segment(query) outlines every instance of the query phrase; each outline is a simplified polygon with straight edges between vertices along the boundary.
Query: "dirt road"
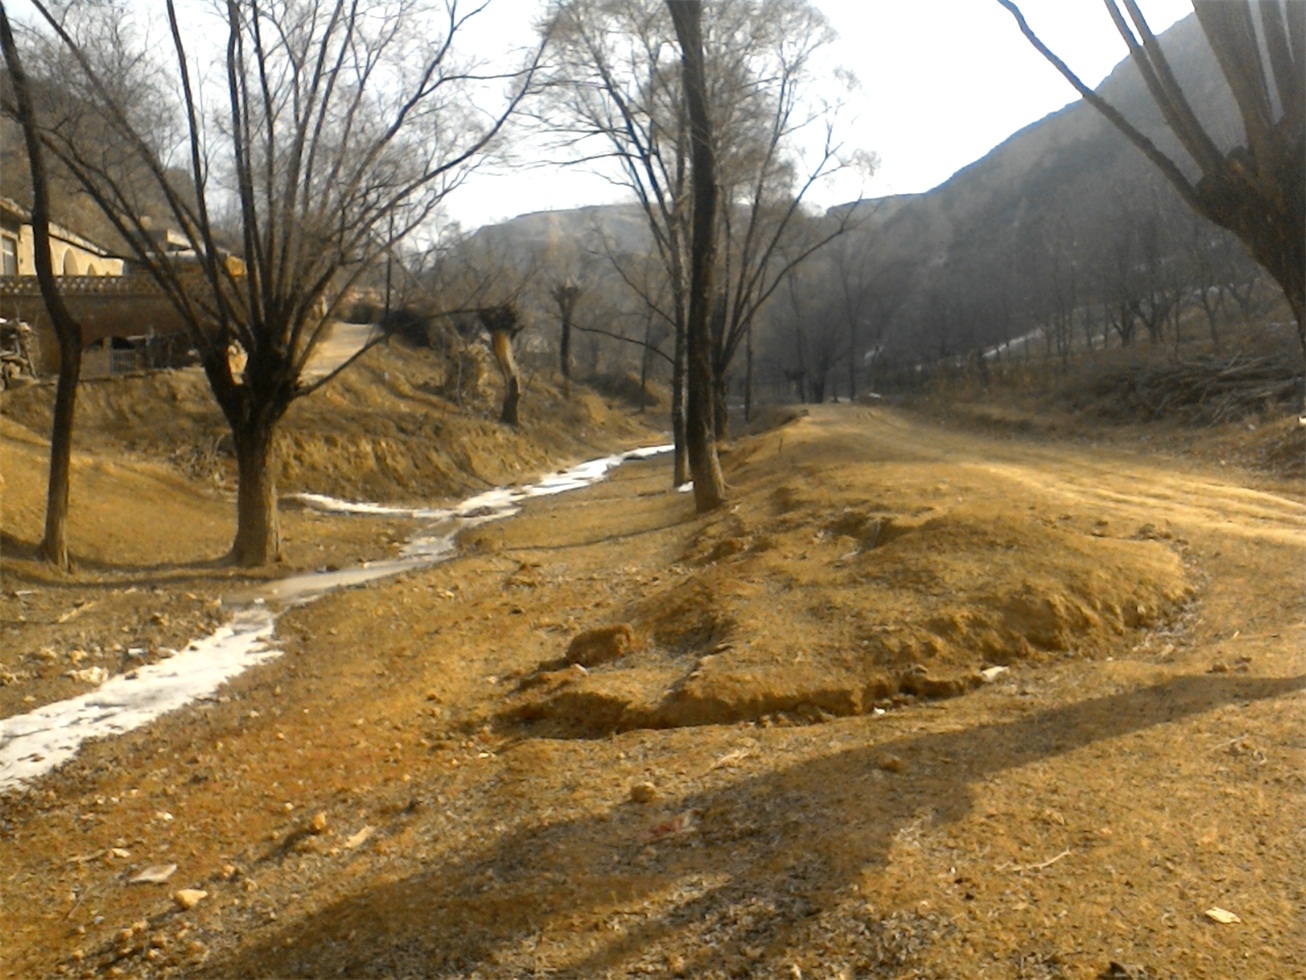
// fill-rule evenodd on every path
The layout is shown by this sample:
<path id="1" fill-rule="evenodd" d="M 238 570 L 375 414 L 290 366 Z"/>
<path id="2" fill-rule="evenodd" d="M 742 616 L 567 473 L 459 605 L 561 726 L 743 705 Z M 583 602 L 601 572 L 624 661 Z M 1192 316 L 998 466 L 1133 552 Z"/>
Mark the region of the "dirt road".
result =
<path id="1" fill-rule="evenodd" d="M 1289 977 L 1306 973 L 1306 744 L 1303 740 L 1306 514 L 1299 488 L 1123 449 L 981 438 L 883 409 L 827 409 L 740 444 L 725 459 L 732 503 L 725 513 L 695 518 L 689 495 L 671 493 L 666 461 L 630 463 L 609 484 L 529 504 L 523 516 L 464 534 L 463 557 L 433 570 L 329 597 L 281 619 L 286 657 L 242 676 L 225 696 L 87 750 L 72 765 L 3 805 L 0 899 L 8 925 L 2 965 L 12 974 L 479 976 Z M 580 631 L 622 623 L 633 643 L 589 646 L 584 670 L 568 662 L 569 643 Z M 166 884 L 126 884 L 152 864 L 177 864 Z M 171 895 L 184 887 L 207 893 L 187 911 Z"/>

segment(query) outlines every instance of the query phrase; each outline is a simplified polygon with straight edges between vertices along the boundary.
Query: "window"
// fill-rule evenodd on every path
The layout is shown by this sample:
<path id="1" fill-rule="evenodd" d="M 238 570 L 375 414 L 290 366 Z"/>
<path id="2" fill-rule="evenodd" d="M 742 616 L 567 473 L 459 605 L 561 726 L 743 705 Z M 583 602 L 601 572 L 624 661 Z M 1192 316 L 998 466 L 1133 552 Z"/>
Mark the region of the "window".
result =
<path id="1" fill-rule="evenodd" d="M 7 276 L 17 276 L 18 272 L 17 245 L 17 240 L 9 236 L 0 236 L 0 275 Z"/>

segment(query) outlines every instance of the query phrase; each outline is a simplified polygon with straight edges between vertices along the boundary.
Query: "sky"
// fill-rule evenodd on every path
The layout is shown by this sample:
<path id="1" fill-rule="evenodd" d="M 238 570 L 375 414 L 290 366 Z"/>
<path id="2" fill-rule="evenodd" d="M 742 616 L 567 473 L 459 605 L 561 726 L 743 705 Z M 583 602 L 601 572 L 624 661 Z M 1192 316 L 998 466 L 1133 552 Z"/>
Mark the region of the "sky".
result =
<path id="1" fill-rule="evenodd" d="M 1074 89 L 1025 41 L 1012 17 L 994 0 L 814 0 L 840 36 L 831 53 L 833 62 L 854 72 L 861 82 L 843 117 L 844 146 L 876 153 L 881 164 L 872 178 L 849 175 L 813 191 L 812 202 L 823 207 L 857 198 L 928 191 L 1024 127 L 1076 99 Z M 448 215 L 466 228 L 500 221 L 524 213 L 628 200 L 608 181 L 575 167 L 510 173 L 478 172 L 447 201 Z M 1023 0 L 1020 5 L 1033 29 L 1090 85 L 1096 85 L 1127 53 L 1100 0 Z M 469 40 L 488 53 L 530 40 L 531 25 L 543 8 L 543 0 L 492 0 Z M 1151 27 L 1157 34 L 1192 11 L 1187 0 L 1139 0 Z"/>

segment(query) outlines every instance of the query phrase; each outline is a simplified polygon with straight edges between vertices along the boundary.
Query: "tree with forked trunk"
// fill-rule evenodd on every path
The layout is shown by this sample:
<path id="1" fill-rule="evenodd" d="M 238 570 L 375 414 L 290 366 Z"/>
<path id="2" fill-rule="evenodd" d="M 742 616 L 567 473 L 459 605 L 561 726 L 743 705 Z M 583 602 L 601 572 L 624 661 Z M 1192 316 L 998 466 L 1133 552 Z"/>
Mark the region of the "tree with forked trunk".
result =
<path id="1" fill-rule="evenodd" d="M 570 398 L 571 364 L 571 339 L 576 305 L 583 291 L 581 286 L 572 279 L 567 279 L 554 285 L 550 290 L 550 295 L 558 307 L 560 326 L 559 357 L 565 398 Z"/>
<path id="2" fill-rule="evenodd" d="M 100 4 L 56 7 L 34 0 L 49 51 L 60 67 L 63 97 L 80 112 L 42 130 L 41 141 L 113 224 L 129 257 L 180 311 L 232 434 L 238 471 L 237 526 L 230 559 L 240 565 L 262 565 L 280 554 L 273 436 L 292 401 L 321 387 L 363 352 L 324 377 L 309 379 L 304 370 L 356 283 L 365 282 L 406 237 L 423 226 L 489 150 L 531 83 L 538 51 L 517 71 L 488 74 L 456 56 L 456 42 L 480 7 L 420 0 L 225 0 L 205 15 L 186 7 L 187 18 L 214 17 L 212 23 L 183 22 L 173 0 L 163 10 L 170 43 L 150 47 L 133 22 L 133 8 Z M 184 40 L 207 28 L 223 41 L 206 73 L 207 46 L 192 51 Z M 160 202 L 163 213 L 147 214 L 144 202 Z M 233 368 L 232 350 L 244 354 L 243 369 Z M 89 46 L 88 34 L 108 42 Z"/>

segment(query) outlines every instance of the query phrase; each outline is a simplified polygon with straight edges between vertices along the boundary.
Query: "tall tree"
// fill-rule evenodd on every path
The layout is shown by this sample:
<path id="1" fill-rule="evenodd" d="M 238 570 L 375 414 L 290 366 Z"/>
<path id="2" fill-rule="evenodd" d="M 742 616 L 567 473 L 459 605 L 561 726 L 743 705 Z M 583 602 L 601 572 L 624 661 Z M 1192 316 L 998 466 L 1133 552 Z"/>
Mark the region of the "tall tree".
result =
<path id="1" fill-rule="evenodd" d="M 1297 0 L 1193 0 L 1196 18 L 1236 101 L 1244 129 L 1244 143 L 1224 153 L 1194 112 L 1161 46 L 1134 0 L 1105 0 L 1106 6 L 1167 126 L 1191 158 L 1201 176 L 1196 180 L 1086 84 L 1038 38 L 1013 0 L 998 0 L 1013 16 L 1027 39 L 1080 93 L 1148 157 L 1193 210 L 1234 233 L 1280 286 L 1296 318 L 1300 341 L 1306 351 L 1306 5 Z"/>
<path id="2" fill-rule="evenodd" d="M 713 420 L 713 380 L 709 322 L 716 248 L 717 182 L 711 117 L 709 112 L 702 35 L 702 0 L 667 0 L 682 54 L 684 92 L 690 123 L 693 212 L 688 315 L 686 327 L 687 368 L 686 445 L 698 513 L 719 508 L 725 501 L 725 487 L 719 463 Z"/>
<path id="3" fill-rule="evenodd" d="M 720 231 L 713 296 L 712 361 L 718 436 L 724 435 L 726 374 L 760 307 L 772 296 L 789 264 L 800 264 L 830 238 L 833 227 L 808 221 L 802 205 L 809 190 L 846 162 L 833 132 L 837 105 L 813 99 L 814 55 L 834 37 L 818 9 L 803 0 L 763 3 L 752 0 L 723 0 L 705 7 L 700 30 L 704 47 L 704 81 L 712 117 Z M 690 126 L 681 74 L 674 64 L 666 8 L 657 0 L 556 0 L 548 24 L 555 42 L 542 115 L 561 145 L 583 162 L 615 161 L 643 208 L 670 285 L 672 315 L 678 346 L 682 346 L 688 309 L 689 192 L 687 182 Z M 807 134 L 823 128 L 823 139 L 809 140 Z M 810 235 L 819 226 L 826 235 Z"/>
<path id="4" fill-rule="evenodd" d="M 0 1 L 0 46 L 13 90 L 14 112 L 23 132 L 31 179 L 33 202 L 31 213 L 35 265 L 39 288 L 56 336 L 60 355 L 52 428 L 44 534 L 39 551 L 46 560 L 66 571 L 71 569 L 67 538 L 67 517 L 69 504 L 71 451 L 77 387 L 80 378 L 83 333 L 80 323 L 72 316 L 64 302 L 53 270 L 50 237 L 51 212 L 49 183 L 31 86 L 16 43 L 5 4 Z"/>
<path id="5" fill-rule="evenodd" d="M 624 0 L 602 4 L 589 0 L 556 0 L 544 25 L 551 42 L 550 69 L 542 87 L 547 97 L 541 108 L 542 120 L 568 151 L 576 153 L 582 162 L 612 161 L 617 165 L 620 181 L 635 192 L 670 287 L 670 316 L 674 334 L 672 419 L 675 447 L 673 480 L 679 485 L 689 479 L 685 432 L 684 376 L 688 283 L 689 211 L 689 137 L 672 44 L 660 0 Z"/>
<path id="6" fill-rule="evenodd" d="M 109 59 L 79 43 L 61 14 L 80 18 L 130 17 L 130 8 L 87 4 L 55 11 L 42 0 L 32 3 L 68 58 L 63 88 L 93 112 L 109 140 L 84 140 L 76 129 L 48 129 L 41 137 L 120 233 L 132 257 L 153 279 L 187 323 L 212 391 L 231 429 L 239 474 L 237 526 L 230 558 L 241 565 L 261 565 L 279 554 L 273 438 L 277 425 L 293 401 L 315 390 L 352 362 L 323 378 L 306 382 L 302 373 L 353 285 L 375 270 L 404 238 L 424 224 L 488 150 L 527 89 L 539 53 L 518 71 L 496 75 L 479 72 L 455 56 L 455 42 L 481 6 L 464 11 L 455 0 L 430 5 L 422 0 L 225 0 L 214 28 L 224 42 L 213 73 L 186 47 L 196 25 L 182 26 L 174 0 L 167 0 L 165 17 L 171 41 L 158 64 L 127 22 L 111 34 L 120 43 Z M 139 204 L 146 197 L 167 203 L 152 223 Z M 246 364 L 238 374 L 228 355 L 233 346 L 243 350 Z M 486 113 L 476 105 L 488 99 L 497 106 Z"/>

